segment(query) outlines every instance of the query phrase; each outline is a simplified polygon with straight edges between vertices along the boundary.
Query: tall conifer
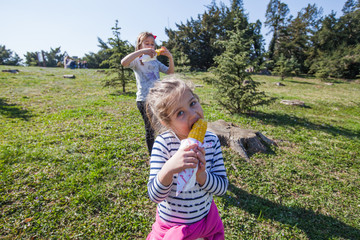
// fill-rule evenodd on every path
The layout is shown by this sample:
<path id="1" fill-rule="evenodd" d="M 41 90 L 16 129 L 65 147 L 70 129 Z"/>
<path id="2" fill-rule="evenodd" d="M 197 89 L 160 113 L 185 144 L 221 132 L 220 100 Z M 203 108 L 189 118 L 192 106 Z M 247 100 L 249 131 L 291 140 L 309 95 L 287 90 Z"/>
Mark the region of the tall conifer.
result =
<path id="1" fill-rule="evenodd" d="M 213 70 L 215 77 L 214 81 L 217 87 L 218 93 L 218 100 L 227 110 L 233 114 L 250 112 L 254 107 L 270 103 L 272 99 L 266 96 L 265 93 L 258 90 L 259 83 L 252 80 L 250 73 L 246 70 L 252 67 L 254 62 L 251 57 L 252 52 L 251 47 L 253 43 L 251 38 L 247 37 L 246 36 L 247 29 L 242 29 L 244 18 L 242 12 L 238 12 L 234 20 L 235 26 L 234 30 L 228 32 L 229 39 L 225 41 L 218 41 L 226 50 L 219 56 L 215 57 L 215 62 L 218 66 L 213 68 Z"/>
<path id="2" fill-rule="evenodd" d="M 120 29 L 121 29 L 118 25 L 118 21 L 117 19 L 115 25 L 116 26 L 112 27 L 113 33 L 113 37 L 108 39 L 108 43 L 111 47 L 107 48 L 105 51 L 111 54 L 110 57 L 102 62 L 101 65 L 109 65 L 110 69 L 108 73 L 110 74 L 110 78 L 104 81 L 104 87 L 114 87 L 121 86 L 123 92 L 126 92 L 126 84 L 131 80 L 131 74 L 125 74 L 130 70 L 125 68 L 121 64 L 121 59 L 127 55 L 132 50 L 130 46 L 127 41 L 121 40 L 120 35 Z"/>

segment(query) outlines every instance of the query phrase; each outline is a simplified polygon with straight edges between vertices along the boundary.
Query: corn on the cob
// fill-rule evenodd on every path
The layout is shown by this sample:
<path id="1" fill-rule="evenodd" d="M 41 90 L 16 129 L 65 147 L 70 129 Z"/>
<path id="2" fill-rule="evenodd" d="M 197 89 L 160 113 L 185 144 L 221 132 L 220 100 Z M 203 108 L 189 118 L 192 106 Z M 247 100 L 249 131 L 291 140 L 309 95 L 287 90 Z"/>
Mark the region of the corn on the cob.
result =
<path id="1" fill-rule="evenodd" d="M 163 51 L 164 51 L 166 50 L 162 47 L 159 49 L 154 50 L 156 51 L 158 57 Z"/>
<path id="2" fill-rule="evenodd" d="M 188 138 L 192 138 L 197 140 L 202 143 L 204 140 L 205 135 L 207 128 L 207 121 L 206 121 L 203 119 L 199 119 L 193 126 L 188 136 Z"/>
<path id="3" fill-rule="evenodd" d="M 155 50 L 157 54 L 157 56 L 159 56 L 162 51 L 161 49 L 157 49 Z"/>

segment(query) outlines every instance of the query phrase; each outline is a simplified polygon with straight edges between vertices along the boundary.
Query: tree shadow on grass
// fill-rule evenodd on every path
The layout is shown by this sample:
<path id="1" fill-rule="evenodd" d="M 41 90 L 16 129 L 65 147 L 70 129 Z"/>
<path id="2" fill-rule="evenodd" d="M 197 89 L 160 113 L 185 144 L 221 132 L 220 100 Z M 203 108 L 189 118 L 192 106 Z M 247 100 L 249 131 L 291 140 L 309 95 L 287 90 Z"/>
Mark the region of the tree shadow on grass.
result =
<path id="1" fill-rule="evenodd" d="M 0 115 L 2 115 L 8 118 L 19 118 L 28 121 L 31 116 L 28 110 L 25 110 L 15 104 L 11 104 L 7 103 L 5 99 L 0 98 Z"/>
<path id="2" fill-rule="evenodd" d="M 292 79 L 291 80 L 287 79 L 283 81 L 285 82 L 289 82 L 298 84 L 311 85 L 319 85 L 316 83 L 314 83 L 306 81 L 300 81 Z M 347 82 L 333 79 L 329 79 L 327 80 L 319 83 L 322 84 L 329 83 L 344 84 Z"/>
<path id="3" fill-rule="evenodd" d="M 301 126 L 311 130 L 316 130 L 326 132 L 335 136 L 340 135 L 350 138 L 356 138 L 360 136 L 360 131 L 353 130 L 349 130 L 338 126 L 334 126 L 326 124 L 316 124 L 311 122 L 304 118 L 301 118 L 285 114 L 280 113 L 272 114 L 261 112 L 255 112 L 250 116 L 260 120 L 264 123 L 273 125 L 278 126 Z"/>
<path id="4" fill-rule="evenodd" d="M 225 197 L 225 209 L 228 206 L 234 206 L 240 208 L 249 213 L 259 217 L 275 221 L 295 227 L 295 226 L 305 232 L 309 239 L 333 239 L 337 238 L 346 239 L 360 239 L 360 229 L 348 225 L 333 217 L 324 215 L 305 208 L 297 207 L 290 207 L 279 204 L 252 194 L 238 188 L 234 184 L 229 184 L 228 190 L 236 195 L 236 198 Z"/>
<path id="5" fill-rule="evenodd" d="M 284 80 L 284 82 L 289 82 L 298 84 L 311 85 L 317 85 L 315 83 L 304 81 L 290 80 Z"/>
<path id="6" fill-rule="evenodd" d="M 109 95 L 114 96 L 123 96 L 132 97 L 136 97 L 136 92 L 125 92 L 125 93 L 119 90 L 114 92 L 113 92 Z"/>

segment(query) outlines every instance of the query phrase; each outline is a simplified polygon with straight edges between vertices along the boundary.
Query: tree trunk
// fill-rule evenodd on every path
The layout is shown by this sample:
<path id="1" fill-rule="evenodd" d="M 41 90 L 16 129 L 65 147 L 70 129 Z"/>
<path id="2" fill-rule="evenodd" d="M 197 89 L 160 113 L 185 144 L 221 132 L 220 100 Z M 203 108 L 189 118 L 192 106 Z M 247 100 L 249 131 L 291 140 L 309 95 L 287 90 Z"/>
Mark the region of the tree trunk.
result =
<path id="1" fill-rule="evenodd" d="M 278 146 L 275 142 L 268 138 L 258 131 L 247 129 L 242 129 L 236 126 L 232 123 L 225 122 L 224 120 L 219 120 L 217 121 L 208 123 L 208 130 L 214 133 L 218 136 L 222 146 L 229 147 L 236 152 L 246 160 L 250 161 L 249 157 L 255 153 L 260 152 L 264 153 L 269 151 L 269 146 L 271 145 Z"/>

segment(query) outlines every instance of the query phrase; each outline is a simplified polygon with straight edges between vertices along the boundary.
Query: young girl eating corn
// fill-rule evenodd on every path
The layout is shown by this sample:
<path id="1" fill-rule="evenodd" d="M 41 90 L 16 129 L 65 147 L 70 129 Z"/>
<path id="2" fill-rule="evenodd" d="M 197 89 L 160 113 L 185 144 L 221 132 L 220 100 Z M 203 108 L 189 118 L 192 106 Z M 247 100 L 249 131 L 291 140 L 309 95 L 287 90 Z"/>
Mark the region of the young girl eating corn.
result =
<path id="1" fill-rule="evenodd" d="M 156 220 L 147 239 L 197 239 L 224 239 L 224 228 L 212 196 L 225 194 L 228 186 L 228 181 L 224 165 L 219 138 L 211 132 L 206 131 L 202 144 L 196 143 L 184 144 L 194 124 L 205 117 L 198 97 L 184 81 L 175 78 L 166 79 L 156 83 L 150 90 L 146 101 L 147 113 L 154 129 L 160 134 L 156 137 L 150 160 L 150 174 L 148 184 L 148 194 L 151 200 L 158 203 L 156 216 Z M 179 191 L 178 186 L 180 173 L 193 169 L 198 169 L 194 173 L 195 183 Z"/>
<path id="2" fill-rule="evenodd" d="M 141 114 L 144 121 L 145 127 L 145 132 L 146 142 L 149 154 L 151 154 L 152 148 L 154 141 L 154 132 L 150 125 L 149 121 L 146 114 L 145 107 L 145 101 L 149 90 L 155 82 L 160 80 L 160 72 L 168 74 L 174 73 L 174 63 L 172 55 L 166 47 L 162 47 L 158 52 L 155 49 L 156 44 L 155 43 L 156 36 L 151 33 L 147 32 L 142 32 L 138 36 L 136 44 L 136 50 L 126 56 L 121 60 L 121 64 L 125 67 L 131 68 L 135 74 L 137 89 L 136 98 L 137 106 Z M 157 60 L 145 62 L 142 58 L 146 56 L 151 58 L 159 54 L 168 57 L 169 61 L 169 65 L 168 67 L 163 64 Z"/>

